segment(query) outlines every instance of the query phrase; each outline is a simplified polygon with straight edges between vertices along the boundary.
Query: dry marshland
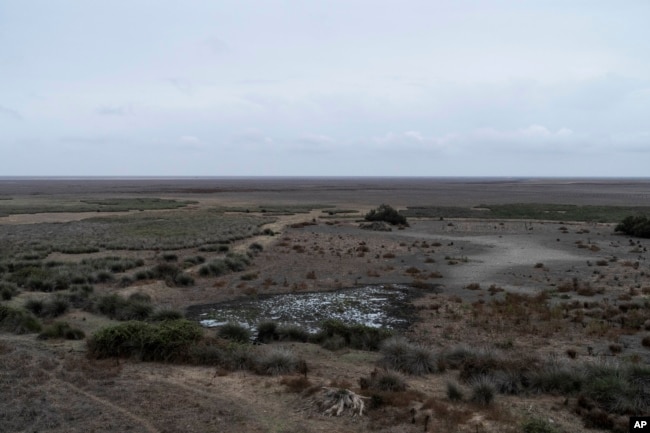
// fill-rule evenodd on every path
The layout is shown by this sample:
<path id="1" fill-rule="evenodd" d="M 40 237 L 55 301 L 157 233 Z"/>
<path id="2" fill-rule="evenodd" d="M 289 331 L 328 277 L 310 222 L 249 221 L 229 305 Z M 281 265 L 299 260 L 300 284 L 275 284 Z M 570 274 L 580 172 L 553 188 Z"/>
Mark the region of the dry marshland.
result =
<path id="1" fill-rule="evenodd" d="M 650 374 L 650 266 L 646 240 L 615 233 L 616 223 L 564 218 L 564 208 L 541 206 L 535 218 L 466 216 L 468 209 L 483 205 L 548 203 L 558 205 L 580 205 L 611 216 L 615 209 L 650 205 L 647 180 L 341 179 L 229 179 L 43 180 L 0 180 L 0 319 L 0 431 L 95 432 L 363 432 L 440 432 L 551 432 L 626 431 L 629 414 L 648 414 Z M 200 328 L 195 325 L 212 304 L 251 305 L 275 295 L 332 292 L 366 285 L 406 293 L 406 304 L 387 310 L 407 322 L 391 330 L 332 323 L 324 324 L 319 335 L 305 333 L 306 318 L 296 313 L 295 322 L 259 326 L 252 332 L 242 327 Z M 365 213 L 383 202 L 400 209 L 428 206 L 464 208 L 443 217 L 430 208 L 428 217 L 409 217 L 409 225 L 383 232 L 359 228 Z M 326 392 L 343 388 L 363 397 L 365 412 L 354 417 L 348 408 L 339 416 L 327 416 Z M 238 321 L 258 324 L 261 313 L 250 306 Z M 359 307 L 347 299 L 336 306 L 338 312 Z M 317 308 L 326 313 L 334 301 L 327 299 Z"/>

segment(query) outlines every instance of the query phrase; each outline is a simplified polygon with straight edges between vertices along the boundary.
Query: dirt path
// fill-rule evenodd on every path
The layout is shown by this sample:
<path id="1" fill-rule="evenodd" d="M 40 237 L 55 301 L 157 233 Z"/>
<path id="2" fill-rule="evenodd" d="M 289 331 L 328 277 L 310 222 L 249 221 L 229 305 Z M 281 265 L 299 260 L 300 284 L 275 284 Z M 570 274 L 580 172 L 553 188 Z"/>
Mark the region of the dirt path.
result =
<path id="1" fill-rule="evenodd" d="M 84 390 L 69 382 L 55 377 L 49 372 L 41 368 L 42 372 L 49 376 L 50 380 L 63 386 L 68 389 L 89 399 L 100 405 L 105 407 L 112 411 L 116 412 L 129 418 L 139 425 L 141 425 L 144 431 L 151 433 L 162 433 L 157 428 L 152 425 L 149 421 L 137 415 L 132 412 L 109 401 Z"/>

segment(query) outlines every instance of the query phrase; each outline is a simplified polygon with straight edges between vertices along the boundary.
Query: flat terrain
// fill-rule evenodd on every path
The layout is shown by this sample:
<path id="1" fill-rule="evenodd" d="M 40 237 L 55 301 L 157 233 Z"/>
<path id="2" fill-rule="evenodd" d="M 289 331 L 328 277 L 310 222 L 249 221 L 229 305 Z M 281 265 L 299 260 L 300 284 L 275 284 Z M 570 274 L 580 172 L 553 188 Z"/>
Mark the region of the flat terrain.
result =
<path id="1" fill-rule="evenodd" d="M 44 327 L 60 321 L 84 332 L 85 339 L 37 338 L 38 332 L 0 332 L 0 431 L 33 432 L 356 432 L 422 432 L 427 415 L 429 431 L 468 432 L 522 432 L 533 419 L 562 432 L 627 431 L 627 407 L 587 390 L 519 382 L 509 391 L 497 392 L 490 405 L 471 400 L 477 370 L 497 381 L 510 371 L 529 366 L 542 370 L 575 371 L 605 364 L 647 369 L 650 358 L 650 266 L 646 239 L 633 239 L 615 232 L 616 220 L 569 220 L 552 205 L 606 206 L 605 216 L 631 208 L 650 207 L 650 179 L 457 179 L 453 178 L 245 179 L 0 179 L 0 283 L 7 293 L 0 305 L 19 310 L 38 300 L 73 299 L 62 314 L 38 317 Z M 98 308 L 99 298 L 114 295 L 127 299 L 135 293 L 157 310 L 174 310 L 186 314 L 204 306 L 226 301 L 253 300 L 273 294 L 327 292 L 371 285 L 414 288 L 408 328 L 397 331 L 409 341 L 437 355 L 438 371 L 420 375 L 401 373 L 407 391 L 374 393 L 359 381 L 384 369 L 383 352 L 284 340 L 252 346 L 252 351 L 283 347 L 307 363 L 306 383 L 299 380 L 304 372 L 270 375 L 206 364 L 146 362 L 121 358 L 96 359 L 87 356 L 87 340 L 102 328 L 123 322 Z M 327 416 L 322 407 L 322 387 L 347 389 L 367 397 L 364 416 Z M 359 228 L 365 213 L 385 202 L 409 215 L 409 210 L 426 208 L 429 216 L 409 217 L 409 226 L 377 231 Z M 489 206 L 542 204 L 535 218 L 489 217 Z M 454 364 L 453 352 L 476 351 L 476 363 Z M 448 384 L 456 385 L 466 396 L 460 402 L 449 399 Z M 215 272 L 230 257 L 242 266 Z M 218 330 L 205 327 L 205 338 L 215 338 Z M 644 372 L 634 380 L 650 380 Z"/>

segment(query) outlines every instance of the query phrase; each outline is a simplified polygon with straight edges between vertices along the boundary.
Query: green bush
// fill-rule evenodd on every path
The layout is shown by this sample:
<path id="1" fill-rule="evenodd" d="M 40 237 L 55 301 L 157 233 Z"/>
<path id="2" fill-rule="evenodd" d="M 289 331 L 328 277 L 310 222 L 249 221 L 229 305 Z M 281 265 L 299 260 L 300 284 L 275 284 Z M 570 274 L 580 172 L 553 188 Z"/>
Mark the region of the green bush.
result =
<path id="1" fill-rule="evenodd" d="M 190 357 L 190 348 L 202 338 L 202 330 L 196 323 L 182 319 L 161 322 L 156 324 L 152 324 L 136 321 L 131 321 L 121 324 L 104 328 L 93 335 L 87 342 L 89 356 L 98 359 L 113 357 L 132 357 L 144 361 L 187 361 Z"/>
<path id="2" fill-rule="evenodd" d="M 385 204 L 381 204 L 377 209 L 373 209 L 365 215 L 365 220 L 370 221 L 383 221 L 388 223 L 392 225 L 401 225 L 408 226 L 406 217 L 402 215 L 396 210 L 389 205 Z"/>

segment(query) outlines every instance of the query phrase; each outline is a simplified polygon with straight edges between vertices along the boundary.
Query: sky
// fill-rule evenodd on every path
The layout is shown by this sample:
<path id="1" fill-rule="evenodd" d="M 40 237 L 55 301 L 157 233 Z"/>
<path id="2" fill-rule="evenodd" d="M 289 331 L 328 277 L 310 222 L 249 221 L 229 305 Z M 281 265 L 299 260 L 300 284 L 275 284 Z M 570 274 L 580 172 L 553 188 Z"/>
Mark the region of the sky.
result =
<path id="1" fill-rule="evenodd" d="M 650 155 L 650 1 L 552 0 L 173 0 L 0 0 L 0 176 L 518 176 L 647 177 Z"/>

